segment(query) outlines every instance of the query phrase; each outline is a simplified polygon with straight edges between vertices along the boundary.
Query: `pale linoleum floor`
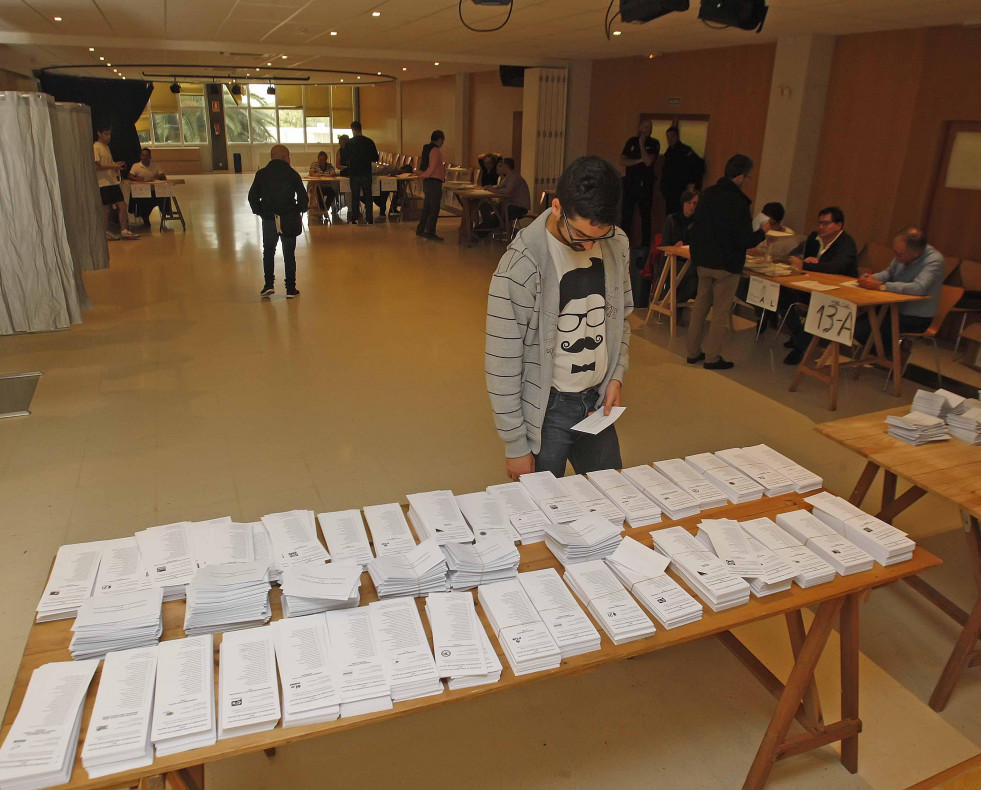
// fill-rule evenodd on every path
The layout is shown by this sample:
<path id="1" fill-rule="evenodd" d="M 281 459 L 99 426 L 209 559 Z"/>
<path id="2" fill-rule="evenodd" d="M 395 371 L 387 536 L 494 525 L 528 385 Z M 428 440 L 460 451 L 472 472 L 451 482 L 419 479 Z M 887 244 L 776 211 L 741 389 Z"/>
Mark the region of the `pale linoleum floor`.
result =
<path id="1" fill-rule="evenodd" d="M 404 499 L 411 492 L 445 487 L 464 494 L 504 480 L 501 445 L 493 429 L 483 378 L 482 344 L 487 283 L 503 247 L 492 243 L 466 250 L 455 244 L 456 219 L 440 221 L 443 245 L 416 239 L 412 223 L 311 228 L 298 242 L 300 299 L 286 302 L 283 293 L 261 302 L 258 226 L 245 201 L 250 176 L 192 176 L 178 192 L 190 220 L 187 233 L 145 232 L 142 241 L 111 245 L 112 268 L 85 276 L 94 307 L 70 332 L 0 338 L 0 373 L 44 370 L 30 418 L 0 421 L 0 571 L 7 587 L 0 603 L 0 697 L 6 700 L 52 555 L 61 543 L 123 536 L 156 524 L 226 515 L 246 521 L 283 509 L 335 510 Z M 341 786 L 583 788 L 601 787 L 728 788 L 741 785 L 772 711 L 773 700 L 718 642 L 704 640 L 581 675 L 547 682 L 280 749 L 273 759 L 260 754 L 208 766 L 210 788 Z M 976 754 L 981 744 L 981 669 L 969 674 L 942 715 L 924 703 L 956 636 L 955 629 L 901 585 L 876 592 L 863 608 L 861 769 L 854 777 L 839 766 L 835 746 L 777 764 L 770 785 L 777 788 L 901 788 Z M 814 433 L 812 421 L 831 417 L 808 392 L 799 401 L 782 386 L 688 367 L 649 326 L 635 336 L 624 394 L 628 409 L 619 426 L 625 465 L 764 440 L 822 474 L 829 488 L 847 494 L 862 467 L 860 460 Z M 965 606 L 972 590 L 953 507 L 927 496 L 897 522 L 947 561 L 929 577 Z M 779 674 L 788 671 L 789 649 L 781 622 L 772 621 L 739 632 Z M 896 402 L 859 382 L 850 386 L 848 414 L 882 408 Z M 828 717 L 835 715 L 837 663 L 830 651 L 819 667 Z M 742 344 L 738 353 L 766 375 L 766 350 Z"/>

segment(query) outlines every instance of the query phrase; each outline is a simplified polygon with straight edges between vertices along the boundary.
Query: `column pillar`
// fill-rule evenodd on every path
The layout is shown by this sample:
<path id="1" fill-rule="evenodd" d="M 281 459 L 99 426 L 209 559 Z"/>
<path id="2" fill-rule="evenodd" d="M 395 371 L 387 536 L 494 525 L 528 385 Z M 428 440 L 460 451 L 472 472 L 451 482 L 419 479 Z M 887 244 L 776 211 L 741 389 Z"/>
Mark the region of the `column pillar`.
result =
<path id="1" fill-rule="evenodd" d="M 455 144 L 454 146 L 459 153 L 461 166 L 473 166 L 470 148 L 470 136 L 471 114 L 470 104 L 471 98 L 471 75 L 467 73 L 455 75 L 455 102 L 454 127 L 452 131 L 452 138 Z"/>

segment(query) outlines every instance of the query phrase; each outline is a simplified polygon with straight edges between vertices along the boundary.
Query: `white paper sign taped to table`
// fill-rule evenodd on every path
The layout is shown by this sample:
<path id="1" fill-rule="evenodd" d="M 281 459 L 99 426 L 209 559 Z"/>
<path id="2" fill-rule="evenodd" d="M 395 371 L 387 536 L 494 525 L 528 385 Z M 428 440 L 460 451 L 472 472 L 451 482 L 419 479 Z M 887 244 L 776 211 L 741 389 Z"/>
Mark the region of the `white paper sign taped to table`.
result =
<path id="1" fill-rule="evenodd" d="M 174 184 L 168 183 L 160 183 L 153 186 L 157 197 L 173 197 L 175 194 L 175 189 Z"/>
<path id="2" fill-rule="evenodd" d="M 816 292 L 812 294 L 805 324 L 805 331 L 810 334 L 848 346 L 852 344 L 857 312 L 855 304 L 820 292 Z"/>
<path id="3" fill-rule="evenodd" d="M 131 198 L 152 198 L 152 187 L 148 184 L 133 184 L 131 187 Z"/>
<path id="4" fill-rule="evenodd" d="M 780 289 L 778 284 L 768 280 L 755 276 L 750 276 L 746 302 L 751 305 L 758 306 L 765 310 L 776 312 L 778 303 Z"/>

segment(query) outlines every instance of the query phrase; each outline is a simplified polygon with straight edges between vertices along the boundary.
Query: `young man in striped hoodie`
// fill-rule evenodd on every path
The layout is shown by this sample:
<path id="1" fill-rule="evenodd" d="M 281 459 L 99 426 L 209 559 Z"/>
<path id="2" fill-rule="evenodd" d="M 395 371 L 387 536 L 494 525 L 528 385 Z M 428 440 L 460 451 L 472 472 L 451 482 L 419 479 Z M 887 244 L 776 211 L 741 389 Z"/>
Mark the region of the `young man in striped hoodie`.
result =
<path id="1" fill-rule="evenodd" d="M 588 155 L 573 162 L 560 177 L 552 206 L 516 237 L 501 260 L 490 284 L 486 326 L 485 373 L 497 430 L 506 447 L 506 473 L 513 480 L 526 473 L 548 470 L 561 477 L 569 460 L 577 473 L 622 466 L 617 434 L 613 425 L 595 436 L 570 430 L 572 426 L 600 407 L 609 415 L 611 407 L 621 405 L 621 386 L 628 364 L 629 328 L 627 318 L 633 307 L 629 273 L 629 243 L 625 234 L 615 226 L 621 189 L 621 175 L 606 159 Z"/>

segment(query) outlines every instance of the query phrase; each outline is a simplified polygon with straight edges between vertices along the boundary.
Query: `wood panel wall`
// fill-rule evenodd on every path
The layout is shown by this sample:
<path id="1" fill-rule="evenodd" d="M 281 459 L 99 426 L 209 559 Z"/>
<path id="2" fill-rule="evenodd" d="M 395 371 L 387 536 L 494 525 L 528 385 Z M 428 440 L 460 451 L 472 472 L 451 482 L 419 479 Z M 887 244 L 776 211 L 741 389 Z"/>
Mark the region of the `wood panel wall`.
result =
<path id="1" fill-rule="evenodd" d="M 429 143 L 432 130 L 441 129 L 449 135 L 454 122 L 456 95 L 456 82 L 453 76 L 407 81 L 402 83 L 402 111 L 404 152 L 418 159 L 424 144 Z M 449 162 L 456 162 L 464 147 L 463 142 L 448 136 L 442 149 L 443 159 Z"/>
<path id="2" fill-rule="evenodd" d="M 522 110 L 523 88 L 503 87 L 500 81 L 499 71 L 477 72 L 471 75 L 470 120 L 470 149 L 476 165 L 476 156 L 489 151 L 509 156 L 513 156 L 512 145 L 513 112 Z"/>
<path id="3" fill-rule="evenodd" d="M 361 86 L 359 90 L 360 119 L 363 126 L 363 133 L 374 140 L 379 151 L 398 153 L 398 139 L 396 109 L 396 82 L 373 85 Z"/>

